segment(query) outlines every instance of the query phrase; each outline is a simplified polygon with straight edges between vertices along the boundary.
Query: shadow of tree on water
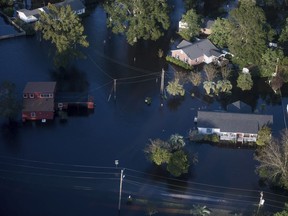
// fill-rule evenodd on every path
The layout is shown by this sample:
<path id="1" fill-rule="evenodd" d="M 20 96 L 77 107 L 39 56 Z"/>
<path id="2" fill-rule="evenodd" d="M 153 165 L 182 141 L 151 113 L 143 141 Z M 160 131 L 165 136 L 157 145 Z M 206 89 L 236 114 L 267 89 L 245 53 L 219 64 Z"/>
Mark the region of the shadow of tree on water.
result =
<path id="1" fill-rule="evenodd" d="M 167 101 L 167 104 L 168 108 L 172 111 L 177 111 L 177 110 L 184 101 L 185 99 L 185 97 L 171 97 L 173 98 L 169 98 Z"/>
<path id="2" fill-rule="evenodd" d="M 88 91 L 89 84 L 87 80 L 86 74 L 75 67 L 66 68 L 62 67 L 61 67 L 57 70 L 51 71 L 51 78 L 57 82 L 57 90 L 61 92 L 84 92 Z"/>
<path id="3" fill-rule="evenodd" d="M 13 152 L 17 152 L 20 150 L 19 141 L 19 124 L 20 123 L 14 121 L 7 123 L 3 123 L 1 126 L 1 136 L 2 136 L 7 148 Z"/>

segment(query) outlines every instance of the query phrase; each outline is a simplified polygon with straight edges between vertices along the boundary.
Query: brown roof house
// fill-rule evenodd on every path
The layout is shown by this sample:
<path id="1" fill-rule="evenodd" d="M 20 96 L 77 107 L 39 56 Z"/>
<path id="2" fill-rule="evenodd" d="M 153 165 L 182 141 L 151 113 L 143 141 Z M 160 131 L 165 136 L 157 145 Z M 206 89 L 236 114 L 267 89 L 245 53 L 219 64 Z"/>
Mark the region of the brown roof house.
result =
<path id="1" fill-rule="evenodd" d="M 23 100 L 22 119 L 23 121 L 30 120 L 40 120 L 44 121 L 53 119 L 54 117 L 54 113 L 55 109 L 54 106 L 54 102 L 56 87 L 56 82 L 28 82 L 25 87 L 23 93 Z"/>
<path id="2" fill-rule="evenodd" d="M 197 116 L 197 123 L 198 133 L 203 134 L 216 134 L 219 136 L 220 140 L 224 140 L 243 143 L 248 142 L 256 142 L 258 135 L 258 131 L 265 125 L 269 125 L 273 124 L 273 116 L 271 115 L 250 114 L 242 113 L 217 112 L 204 111 L 198 111 Z"/>
<path id="3" fill-rule="evenodd" d="M 192 43 L 185 40 L 183 40 L 177 45 L 177 49 L 171 50 L 171 56 L 184 62 L 190 65 L 197 65 L 203 63 L 209 64 L 214 61 L 218 60 L 219 58 L 224 56 L 224 55 L 217 47 L 212 44 L 209 39 L 202 39 L 196 41 Z"/>

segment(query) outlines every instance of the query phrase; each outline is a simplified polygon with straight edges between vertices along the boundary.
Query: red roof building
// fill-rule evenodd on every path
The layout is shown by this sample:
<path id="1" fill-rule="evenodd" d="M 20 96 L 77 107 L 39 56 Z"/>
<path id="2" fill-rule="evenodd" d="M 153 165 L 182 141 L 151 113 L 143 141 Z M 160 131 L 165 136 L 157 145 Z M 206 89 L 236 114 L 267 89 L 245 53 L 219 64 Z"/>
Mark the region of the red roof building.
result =
<path id="1" fill-rule="evenodd" d="M 56 82 L 28 82 L 25 87 L 23 93 L 23 100 L 22 119 L 23 121 L 30 120 L 40 120 L 44 121 L 47 120 L 45 119 L 50 120 L 54 118 L 54 104 L 56 88 Z"/>

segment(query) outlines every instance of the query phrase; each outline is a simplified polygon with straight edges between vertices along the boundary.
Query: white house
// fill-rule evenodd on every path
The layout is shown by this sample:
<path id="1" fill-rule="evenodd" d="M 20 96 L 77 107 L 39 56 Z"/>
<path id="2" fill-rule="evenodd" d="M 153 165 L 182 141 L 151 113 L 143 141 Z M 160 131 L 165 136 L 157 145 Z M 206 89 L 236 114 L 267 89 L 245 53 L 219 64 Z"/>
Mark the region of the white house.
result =
<path id="1" fill-rule="evenodd" d="M 250 114 L 242 113 L 217 112 L 202 111 L 198 111 L 197 116 L 197 126 L 199 134 L 211 134 L 215 133 L 219 136 L 220 140 L 224 140 L 238 142 L 256 142 L 258 135 L 258 131 L 265 125 L 273 124 L 273 116 L 271 115 Z"/>
<path id="2" fill-rule="evenodd" d="M 47 7 L 42 7 L 44 8 L 38 8 L 33 10 L 29 10 L 25 9 L 17 10 L 18 17 L 23 21 L 27 23 L 30 23 L 35 22 L 39 19 L 40 13 L 41 12 L 49 13 L 49 11 Z M 85 13 L 85 7 L 81 0 L 65 0 L 65 1 L 58 3 L 55 4 L 56 7 L 61 7 L 69 5 L 74 12 L 79 15 Z"/>

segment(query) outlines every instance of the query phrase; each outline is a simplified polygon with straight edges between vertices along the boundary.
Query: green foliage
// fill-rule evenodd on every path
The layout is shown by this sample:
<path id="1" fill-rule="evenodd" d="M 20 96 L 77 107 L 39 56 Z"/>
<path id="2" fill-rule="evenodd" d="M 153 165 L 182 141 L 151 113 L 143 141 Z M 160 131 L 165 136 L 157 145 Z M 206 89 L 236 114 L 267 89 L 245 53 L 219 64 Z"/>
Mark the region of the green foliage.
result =
<path id="1" fill-rule="evenodd" d="M 187 24 L 187 28 L 182 29 L 180 30 L 179 28 L 179 35 L 181 35 L 181 37 L 188 41 L 195 38 L 198 34 L 199 36 L 200 28 L 200 23 L 201 21 L 199 16 L 194 9 L 190 9 L 183 15 L 181 20 L 182 22 Z"/>
<path id="2" fill-rule="evenodd" d="M 173 176 L 178 177 L 182 174 L 184 173 L 188 173 L 189 165 L 188 157 L 187 156 L 184 151 L 180 150 L 175 152 L 174 152 L 172 156 L 170 158 L 169 162 L 167 166 L 167 171 L 169 171 Z"/>
<path id="3" fill-rule="evenodd" d="M 288 189 L 288 131 L 286 128 L 281 134 L 281 139 L 269 139 L 266 134 L 266 141 L 264 141 L 265 145 L 257 149 L 255 154 L 255 158 L 260 164 L 255 168 L 260 177 L 275 185 Z"/>
<path id="4" fill-rule="evenodd" d="M 193 204 L 193 209 L 190 210 L 190 214 L 192 214 L 194 216 L 205 216 L 210 215 L 211 211 L 207 209 L 207 207 L 206 206 L 194 205 Z"/>
<path id="5" fill-rule="evenodd" d="M 195 86 L 199 86 L 202 82 L 202 77 L 200 72 L 190 72 L 190 74 L 188 78 L 193 85 Z"/>
<path id="6" fill-rule="evenodd" d="M 153 162 L 157 165 L 161 165 L 169 162 L 170 158 L 172 154 L 168 148 L 168 144 L 165 142 L 159 139 L 155 139 L 157 140 L 150 140 L 150 144 L 145 147 L 144 151 L 148 157 L 149 160 Z"/>
<path id="7" fill-rule="evenodd" d="M 163 57 L 164 53 L 162 49 L 159 49 L 158 52 L 158 57 L 161 58 Z"/>
<path id="8" fill-rule="evenodd" d="M 108 27 L 112 28 L 112 31 L 117 34 L 122 33 L 126 36 L 128 43 L 132 45 L 136 43 L 139 39 L 150 40 L 154 41 L 160 38 L 163 34 L 163 30 L 167 30 L 169 28 L 170 22 L 169 24 L 168 8 L 166 0 L 144 0 L 109 0 L 104 3 L 104 8 L 108 16 L 107 23 Z"/>
<path id="9" fill-rule="evenodd" d="M 168 82 L 168 86 L 166 88 L 167 92 L 171 95 L 174 96 L 181 95 L 179 96 L 184 96 L 185 94 L 185 90 L 182 84 L 179 83 L 179 79 L 176 78 L 174 81 Z"/>
<path id="10" fill-rule="evenodd" d="M 182 150 L 185 145 L 185 142 L 184 137 L 178 134 L 172 134 L 167 142 L 160 140 L 161 139 L 150 140 L 150 144 L 148 144 L 144 150 L 144 151 L 147 156 L 148 160 L 149 160 L 159 166 L 167 164 L 166 168 L 168 172 L 177 177 L 184 173 L 188 173 L 189 164 L 188 155 Z M 196 155 L 195 154 L 192 158 L 192 163 L 197 163 L 198 159 Z"/>
<path id="11" fill-rule="evenodd" d="M 273 216 L 288 216 L 288 204 L 286 203 L 285 202 L 285 206 L 283 211 L 275 213 Z"/>
<path id="12" fill-rule="evenodd" d="M 15 23 L 21 27 L 26 33 L 26 35 L 30 36 L 35 34 L 35 30 L 32 24 L 28 23 L 26 23 L 20 19 L 18 17 L 15 21 Z"/>
<path id="13" fill-rule="evenodd" d="M 242 91 L 251 90 L 253 86 L 253 81 L 250 73 L 240 73 L 237 79 L 237 87 L 239 87 Z"/>
<path id="14" fill-rule="evenodd" d="M 275 50 L 270 49 L 266 49 L 266 53 L 265 51 L 262 55 L 260 66 L 260 73 L 261 77 L 271 77 L 274 75 L 272 74 L 276 72 L 276 67 L 279 63 L 284 57 L 283 51 L 279 49 Z"/>
<path id="15" fill-rule="evenodd" d="M 3 13 L 10 17 L 13 17 L 14 13 L 14 8 L 12 7 L 7 7 L 3 9 Z"/>
<path id="16" fill-rule="evenodd" d="M 21 106 L 17 99 L 15 91 L 16 86 L 12 83 L 7 81 L 5 81 L 1 83 L 0 88 L 0 116 L 8 119 L 11 120 L 15 119 L 19 113 L 20 109 L 21 111 Z"/>
<path id="17" fill-rule="evenodd" d="M 260 146 L 263 146 L 271 142 L 271 128 L 268 127 L 268 126 L 264 126 L 258 131 L 258 135 L 257 139 L 256 144 Z"/>
<path id="18" fill-rule="evenodd" d="M 286 18 L 285 24 L 283 28 L 282 29 L 279 39 L 279 42 L 284 43 L 288 41 L 288 18 Z"/>
<path id="19" fill-rule="evenodd" d="M 184 137 L 178 134 L 172 134 L 170 137 L 169 141 L 168 141 L 170 146 L 170 150 L 173 151 L 182 149 L 185 145 L 185 142 Z"/>
<path id="20" fill-rule="evenodd" d="M 205 73 L 208 81 L 213 82 L 215 78 L 216 78 L 218 74 L 218 70 L 215 65 L 211 64 L 207 64 L 209 65 L 205 65 L 204 68 Z"/>
<path id="21" fill-rule="evenodd" d="M 11 7 L 13 4 L 13 0 L 0 0 L 0 8 L 9 7 Z"/>
<path id="22" fill-rule="evenodd" d="M 218 17 L 213 24 L 211 30 L 212 28 L 212 33 L 208 38 L 216 45 L 220 47 L 227 47 L 231 29 L 231 27 L 230 23 L 227 19 Z"/>
<path id="23" fill-rule="evenodd" d="M 242 1 L 239 7 L 235 9 L 230 12 L 229 20 L 230 24 L 230 34 L 228 40 L 228 47 L 231 53 L 235 55 L 234 61 L 242 66 L 245 66 L 249 64 L 254 65 L 259 63 L 261 58 L 262 53 L 264 53 L 266 49 L 266 43 L 268 39 L 268 32 L 271 30 L 267 23 L 264 12 L 261 8 L 256 6 L 252 1 Z"/>
<path id="24" fill-rule="evenodd" d="M 188 70 L 192 70 L 193 67 L 190 65 L 178 59 L 174 58 L 171 56 L 166 56 L 166 61 L 168 61 L 183 68 Z"/>
<path id="25" fill-rule="evenodd" d="M 48 4 L 49 13 L 41 12 L 39 21 L 35 25 L 35 30 L 40 31 L 43 35 L 44 40 L 50 40 L 52 44 L 54 44 L 57 50 L 57 54 L 64 54 L 76 49 L 77 45 L 83 46 L 84 47 L 88 47 L 89 45 L 85 35 L 83 35 L 84 31 L 84 28 L 80 21 L 80 19 L 76 13 L 72 10 L 70 6 L 65 6 L 59 8 L 52 4 Z"/>
<path id="26" fill-rule="evenodd" d="M 204 83 L 203 81 L 203 87 L 205 90 L 207 95 L 209 95 L 214 92 L 215 92 L 215 90 L 216 86 L 214 82 L 209 81 L 205 81 Z"/>

